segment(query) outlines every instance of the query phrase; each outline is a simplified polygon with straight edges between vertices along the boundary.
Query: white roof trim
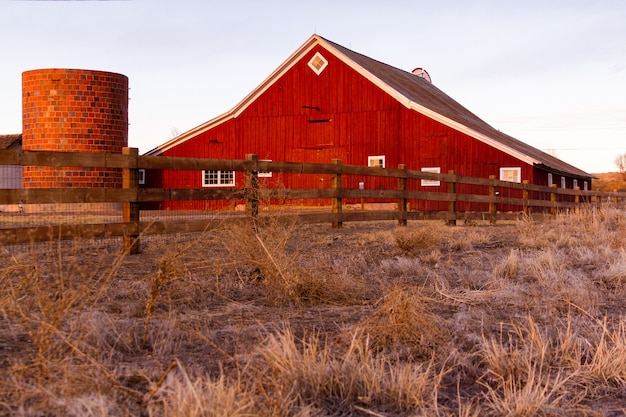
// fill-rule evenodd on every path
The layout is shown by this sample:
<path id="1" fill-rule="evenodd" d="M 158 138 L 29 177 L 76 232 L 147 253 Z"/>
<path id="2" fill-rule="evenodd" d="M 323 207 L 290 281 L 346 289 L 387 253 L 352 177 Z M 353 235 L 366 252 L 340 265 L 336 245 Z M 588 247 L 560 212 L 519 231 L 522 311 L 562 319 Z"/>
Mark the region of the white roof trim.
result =
<path id="1" fill-rule="evenodd" d="M 279 78 L 292 68 L 298 61 L 302 55 L 307 53 L 321 40 L 317 35 L 313 35 L 299 48 L 290 56 L 255 89 L 229 111 L 194 128 L 147 152 L 146 155 L 159 155 L 177 145 L 184 142 L 190 138 L 209 130 L 218 124 L 222 123 L 230 119 L 238 117 L 242 112 L 271 86 L 275 80 Z"/>
<path id="2" fill-rule="evenodd" d="M 413 102 L 409 102 L 409 107 L 414 110 L 419 112 L 430 118 L 461 132 L 466 134 L 490 146 L 503 151 L 508 154 L 520 160 L 529 164 L 538 164 L 540 162 L 522 153 L 499 142 L 494 140 L 487 136 L 465 126 L 460 123 L 456 122 Z"/>
<path id="3" fill-rule="evenodd" d="M 228 120 L 237 117 L 252 103 L 259 97 L 279 78 L 287 72 L 307 53 L 319 43 L 345 63 L 406 107 L 413 110 L 495 148 L 500 150 L 524 162 L 531 164 L 536 164 L 540 162 L 485 135 L 477 132 L 460 123 L 456 122 L 412 101 L 350 59 L 332 45 L 319 36 L 314 34 L 299 48 L 291 55 L 257 87 L 233 108 L 229 111 L 194 128 L 147 152 L 146 155 L 159 155 L 175 146 Z"/>
<path id="4" fill-rule="evenodd" d="M 300 59 L 304 55 L 310 51 L 316 44 L 315 40 L 318 39 L 316 35 L 314 35 L 295 52 L 254 90 L 239 103 L 232 111 L 234 111 L 234 116 L 237 117 L 252 103 L 266 91 L 273 84 L 275 80 L 280 78 L 292 68 Z"/>

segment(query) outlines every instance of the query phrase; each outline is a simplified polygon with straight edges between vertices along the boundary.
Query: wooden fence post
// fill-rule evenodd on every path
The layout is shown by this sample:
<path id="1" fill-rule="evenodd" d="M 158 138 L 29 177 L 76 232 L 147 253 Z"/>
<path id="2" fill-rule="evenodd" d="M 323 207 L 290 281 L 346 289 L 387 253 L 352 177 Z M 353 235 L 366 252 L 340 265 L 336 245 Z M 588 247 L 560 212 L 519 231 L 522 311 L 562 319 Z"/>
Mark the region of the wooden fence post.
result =
<path id="1" fill-rule="evenodd" d="M 259 203 L 258 167 L 258 155 L 254 154 L 246 154 L 245 160 L 252 161 L 252 167 L 246 170 L 245 176 L 246 198 L 246 214 L 253 222 L 256 231 L 258 225 Z"/>
<path id="2" fill-rule="evenodd" d="M 522 197 L 524 201 L 523 204 L 523 212 L 525 216 L 529 216 L 530 214 L 530 209 L 529 194 L 530 194 L 526 186 L 528 186 L 530 182 L 529 180 L 523 180 L 524 189 L 523 189 L 522 193 Z"/>
<path id="3" fill-rule="evenodd" d="M 398 209 L 400 213 L 400 218 L 398 221 L 399 226 L 407 226 L 407 219 L 406 214 L 408 206 L 408 201 L 406 197 L 406 192 L 407 180 L 406 176 L 398 178 L 398 190 L 402 191 L 403 195 L 398 201 Z M 399 164 L 398 169 L 405 171 L 407 169 L 405 164 Z"/>
<path id="4" fill-rule="evenodd" d="M 550 209 L 550 213 L 552 216 L 556 216 L 557 212 L 557 197 L 556 193 L 552 192 L 550 194 L 550 200 L 552 204 L 551 208 Z M 557 189 L 557 185 L 552 183 L 551 188 Z"/>
<path id="5" fill-rule="evenodd" d="M 452 195 L 453 198 L 454 199 L 448 202 L 448 211 L 451 217 L 447 220 L 447 225 L 452 226 L 456 226 L 457 222 L 457 212 L 456 208 L 457 206 L 456 201 L 457 197 L 456 193 L 457 189 L 456 179 L 452 182 L 448 182 L 447 190 L 448 194 Z M 455 170 L 449 170 L 448 173 L 450 175 L 455 175 Z"/>
<path id="6" fill-rule="evenodd" d="M 342 209 L 342 198 L 340 197 L 342 190 L 342 181 L 341 166 L 342 164 L 341 159 L 332 159 L 332 164 L 340 166 L 340 172 L 336 174 L 331 174 L 331 187 L 336 190 L 339 196 L 332 199 L 332 213 L 341 215 L 339 216 L 341 219 Z M 332 228 L 342 228 L 342 220 L 332 222 Z"/>
<path id="7" fill-rule="evenodd" d="M 496 188 L 493 182 L 495 181 L 496 177 L 495 175 L 490 175 L 489 178 L 491 181 L 492 179 L 491 184 L 489 187 L 489 195 L 492 199 L 493 202 L 489 203 L 490 223 L 490 224 L 494 224 L 496 223 L 497 211 L 497 205 L 495 201 L 497 197 L 496 192 Z"/>
<path id="8" fill-rule="evenodd" d="M 122 203 L 122 222 L 133 225 L 132 232 L 124 234 L 123 239 L 124 253 L 128 255 L 138 254 L 140 251 L 140 246 L 138 228 L 138 224 L 140 219 L 139 206 L 137 199 L 139 184 L 139 171 L 137 167 L 138 152 L 137 148 L 124 147 L 121 154 L 130 156 L 135 158 L 134 168 L 124 168 L 122 171 L 122 188 L 135 190 L 134 197 L 131 201 Z"/>
<path id="9" fill-rule="evenodd" d="M 591 195 L 590 198 L 590 207 L 592 207 L 594 209 L 598 208 L 597 205 L 597 199 L 596 195 Z"/>

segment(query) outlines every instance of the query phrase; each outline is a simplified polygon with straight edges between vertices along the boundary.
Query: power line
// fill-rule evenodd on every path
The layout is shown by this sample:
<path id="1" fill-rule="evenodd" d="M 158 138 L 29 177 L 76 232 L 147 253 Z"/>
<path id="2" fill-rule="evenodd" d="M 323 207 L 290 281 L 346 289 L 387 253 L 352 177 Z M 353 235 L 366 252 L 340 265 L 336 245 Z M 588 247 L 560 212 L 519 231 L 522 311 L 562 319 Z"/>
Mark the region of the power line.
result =
<path id="1" fill-rule="evenodd" d="M 618 147 L 614 148 L 545 148 L 541 150 L 545 152 L 548 151 L 600 151 L 609 150 L 626 151 L 626 148 L 622 147 Z"/>

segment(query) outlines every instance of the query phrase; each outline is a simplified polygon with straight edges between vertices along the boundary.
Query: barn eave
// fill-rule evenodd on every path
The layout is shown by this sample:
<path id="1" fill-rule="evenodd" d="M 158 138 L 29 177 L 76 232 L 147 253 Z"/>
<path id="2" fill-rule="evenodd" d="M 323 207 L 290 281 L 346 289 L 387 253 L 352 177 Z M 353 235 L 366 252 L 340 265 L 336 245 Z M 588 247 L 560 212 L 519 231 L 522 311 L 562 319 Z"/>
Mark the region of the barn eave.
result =
<path id="1" fill-rule="evenodd" d="M 558 175 L 584 180 L 598 179 L 599 178 L 591 174 L 586 173 L 576 174 L 569 171 L 565 171 L 561 169 L 553 167 L 544 163 L 539 162 L 534 164 L 534 167 L 541 170 Z"/>

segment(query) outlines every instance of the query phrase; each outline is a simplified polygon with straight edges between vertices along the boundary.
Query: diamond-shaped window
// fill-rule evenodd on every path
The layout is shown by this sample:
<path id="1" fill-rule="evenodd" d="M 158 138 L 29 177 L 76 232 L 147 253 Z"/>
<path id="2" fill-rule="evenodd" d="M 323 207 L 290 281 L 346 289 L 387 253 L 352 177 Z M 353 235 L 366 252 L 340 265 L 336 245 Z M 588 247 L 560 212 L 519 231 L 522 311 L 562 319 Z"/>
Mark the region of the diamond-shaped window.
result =
<path id="1" fill-rule="evenodd" d="M 318 75 L 327 67 L 328 63 L 328 62 L 318 51 L 311 59 L 308 63 L 308 66 Z"/>

